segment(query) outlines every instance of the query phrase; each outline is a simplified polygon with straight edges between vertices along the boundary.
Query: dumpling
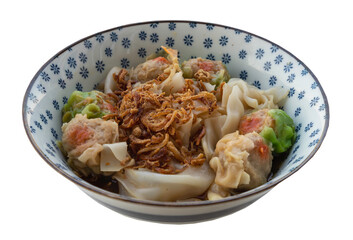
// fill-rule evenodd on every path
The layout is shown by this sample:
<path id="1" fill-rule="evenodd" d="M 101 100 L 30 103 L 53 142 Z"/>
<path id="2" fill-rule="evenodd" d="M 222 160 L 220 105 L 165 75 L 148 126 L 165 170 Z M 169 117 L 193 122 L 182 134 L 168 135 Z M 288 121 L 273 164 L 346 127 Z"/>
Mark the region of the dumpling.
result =
<path id="1" fill-rule="evenodd" d="M 183 74 L 185 78 L 194 78 L 200 80 L 204 82 L 209 82 L 213 85 L 218 86 L 220 83 L 229 81 L 229 74 L 224 64 L 220 61 L 215 61 L 199 58 L 191 59 L 182 63 L 182 68 Z"/>
<path id="2" fill-rule="evenodd" d="M 218 110 L 221 116 L 214 117 L 217 119 L 206 119 L 205 124 L 212 122 L 217 124 L 216 126 L 217 130 L 206 128 L 206 134 L 203 140 L 204 151 L 207 152 L 206 156 L 211 156 L 218 140 L 227 134 L 232 133 L 238 130 L 241 117 L 248 111 L 266 108 L 278 108 L 278 103 L 287 97 L 287 91 L 281 88 L 278 88 L 266 90 L 260 90 L 255 87 L 248 84 L 244 81 L 240 79 L 233 78 L 222 86 L 222 94 L 220 106 Z M 207 133 L 208 130 L 211 133 Z"/>
<path id="3" fill-rule="evenodd" d="M 288 90 L 279 87 L 271 88 L 267 90 L 261 90 L 247 83 L 243 79 L 231 78 L 227 84 L 230 87 L 238 86 L 242 93 L 243 93 L 241 99 L 244 105 L 244 109 L 259 109 L 268 108 L 272 109 L 274 108 L 278 108 L 277 104 L 286 98 L 288 94 Z M 222 97 L 222 106 L 224 107 L 223 101 L 224 101 Z M 224 92 L 225 97 L 228 95 Z M 224 103 L 227 104 L 227 102 Z"/>
<path id="4" fill-rule="evenodd" d="M 214 179 L 214 173 L 207 163 L 205 163 L 199 167 L 189 167 L 182 172 L 177 174 L 161 174 L 145 169 L 140 169 L 136 170 L 127 168 L 122 172 L 117 173 L 114 177 L 118 180 L 121 185 L 120 192 L 122 194 L 145 200 L 166 201 L 172 201 L 183 200 L 195 197 L 205 193 Z"/>
<path id="5" fill-rule="evenodd" d="M 158 57 L 153 59 L 152 59 L 140 64 L 135 68 L 131 70 L 130 75 L 130 76 L 132 80 L 144 83 L 148 81 L 152 80 L 156 78 L 160 75 L 164 73 L 165 69 L 167 69 L 171 64 L 166 58 L 162 57 Z"/>
<path id="6" fill-rule="evenodd" d="M 255 132 L 244 135 L 241 135 L 237 132 L 226 135 L 217 143 L 216 149 L 214 155 L 210 161 L 210 167 L 216 172 L 215 180 L 208 193 L 208 198 L 211 200 L 217 199 L 225 196 L 234 190 L 248 190 L 256 187 L 266 182 L 272 166 L 272 160 L 273 158 L 270 147 L 266 144 L 261 136 Z"/>
<path id="7" fill-rule="evenodd" d="M 273 148 L 276 153 L 281 153 L 287 151 L 287 149 L 293 145 L 296 137 L 294 121 L 281 109 L 263 109 L 261 110 L 255 111 L 243 116 L 240 122 L 239 128 L 240 134 L 245 134 L 251 132 L 256 132 L 260 134 L 267 142 L 271 143 Z"/>
<path id="8" fill-rule="evenodd" d="M 69 122 L 63 124 L 62 129 L 63 134 L 62 139 L 62 146 L 68 157 L 71 162 L 73 161 L 77 163 L 75 167 L 82 168 L 88 167 L 96 173 L 99 173 L 99 154 L 103 149 L 102 144 L 118 142 L 119 138 L 119 133 L 118 124 L 113 121 L 106 121 L 100 118 L 89 119 L 84 115 L 78 114 Z"/>

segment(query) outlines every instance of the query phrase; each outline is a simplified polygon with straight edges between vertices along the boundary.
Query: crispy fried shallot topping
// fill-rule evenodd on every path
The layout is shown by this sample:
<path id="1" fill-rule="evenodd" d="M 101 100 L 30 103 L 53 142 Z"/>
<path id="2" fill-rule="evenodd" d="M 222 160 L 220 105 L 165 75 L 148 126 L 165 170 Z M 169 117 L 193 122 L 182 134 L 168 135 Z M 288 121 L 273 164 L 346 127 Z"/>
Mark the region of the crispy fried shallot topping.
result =
<path id="1" fill-rule="evenodd" d="M 217 101 L 216 96 L 212 93 L 208 92 L 202 83 L 202 80 L 208 81 L 203 72 L 199 73 L 201 80 L 196 84 L 190 79 L 185 79 L 185 84 L 182 90 L 176 93 L 168 95 L 155 91 L 156 87 L 168 77 L 163 74 L 155 79 L 143 84 L 133 87 L 134 82 L 129 79 L 127 70 L 123 69 L 118 74 L 114 76 L 117 86 L 117 90 L 112 94 L 117 101 L 117 113 L 104 116 L 104 119 L 114 119 L 119 125 L 119 140 L 128 142 L 130 156 L 135 159 L 135 164 L 132 168 L 147 168 L 153 171 L 166 174 L 174 174 L 182 171 L 187 166 L 193 166 L 202 165 L 206 159 L 200 144 L 202 138 L 205 134 L 205 128 L 203 125 L 190 139 L 189 146 L 183 146 L 178 128 L 185 124 L 191 119 L 195 122 L 195 116 L 201 114 L 211 114 L 217 107 Z"/>

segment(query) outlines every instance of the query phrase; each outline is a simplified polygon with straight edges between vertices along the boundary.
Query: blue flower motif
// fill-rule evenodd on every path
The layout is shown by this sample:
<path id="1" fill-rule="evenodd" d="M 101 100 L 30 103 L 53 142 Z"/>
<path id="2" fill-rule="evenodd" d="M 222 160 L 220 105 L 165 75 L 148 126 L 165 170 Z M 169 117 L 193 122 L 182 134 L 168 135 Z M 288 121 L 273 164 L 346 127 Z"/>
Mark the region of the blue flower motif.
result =
<path id="1" fill-rule="evenodd" d="M 79 58 L 82 63 L 86 63 L 87 62 L 87 58 L 86 53 L 85 55 L 82 51 L 79 55 Z"/>
<path id="2" fill-rule="evenodd" d="M 234 29 L 234 31 L 236 35 L 240 35 L 241 33 L 241 31 L 236 29 L 235 31 Z"/>
<path id="3" fill-rule="evenodd" d="M 55 165 L 60 169 L 67 171 L 68 169 L 64 166 L 62 164 L 56 163 Z"/>
<path id="4" fill-rule="evenodd" d="M 70 57 L 69 57 L 67 61 L 67 63 L 70 67 L 71 68 L 75 68 L 77 64 L 76 65 L 76 60 L 74 58 Z"/>
<path id="5" fill-rule="evenodd" d="M 272 44 L 271 48 L 269 49 L 271 49 L 271 53 L 274 53 L 278 51 L 279 47 L 276 45 Z"/>
<path id="6" fill-rule="evenodd" d="M 189 25 L 191 28 L 195 28 L 197 25 L 198 24 L 194 22 L 190 22 L 192 23 L 189 23 Z"/>
<path id="7" fill-rule="evenodd" d="M 84 44 L 85 48 L 90 49 L 92 46 L 92 42 L 91 44 L 90 40 L 84 40 Z"/>
<path id="8" fill-rule="evenodd" d="M 60 108 L 59 103 L 55 100 L 52 101 L 52 102 L 54 109 L 59 110 Z"/>
<path id="9" fill-rule="evenodd" d="M 317 129 L 315 130 L 311 133 L 309 137 L 311 137 L 311 138 L 318 134 L 320 131 L 320 129 Z"/>
<path id="10" fill-rule="evenodd" d="M 79 83 L 76 83 L 75 87 L 77 91 L 82 91 L 83 89 L 83 88 L 82 84 L 78 82 Z"/>
<path id="11" fill-rule="evenodd" d="M 168 25 L 169 30 L 173 31 L 174 30 L 176 29 L 176 24 L 174 22 L 170 22 Z"/>
<path id="12" fill-rule="evenodd" d="M 73 73 L 68 69 L 66 70 L 65 71 L 65 72 L 67 79 L 72 79 L 73 77 Z"/>
<path id="13" fill-rule="evenodd" d="M 59 150 L 59 149 L 56 143 L 54 142 L 56 141 L 51 140 L 51 142 L 55 149 Z M 55 153 L 55 150 L 54 151 Z"/>
<path id="14" fill-rule="evenodd" d="M 42 84 L 38 84 L 37 87 L 38 91 L 42 93 L 43 94 L 47 93 L 46 92 L 46 89 L 45 88 Z"/>
<path id="15" fill-rule="evenodd" d="M 60 72 L 60 67 L 58 67 L 58 65 L 53 63 L 53 64 L 50 65 L 50 70 L 53 71 L 54 74 L 59 74 Z"/>
<path id="16" fill-rule="evenodd" d="M 316 89 L 318 86 L 317 82 L 315 82 L 311 85 L 311 89 Z"/>
<path id="17" fill-rule="evenodd" d="M 72 49 L 70 46 L 68 49 L 69 52 L 73 50 Z"/>
<path id="18" fill-rule="evenodd" d="M 66 104 L 68 101 L 68 99 L 65 95 L 62 100 L 63 104 Z"/>
<path id="19" fill-rule="evenodd" d="M 154 43 L 158 42 L 159 38 L 158 34 L 156 33 L 152 33 L 150 36 L 150 40 Z"/>
<path id="20" fill-rule="evenodd" d="M 222 57 L 222 61 L 224 64 L 228 64 L 231 60 L 231 56 L 227 53 L 225 55 L 224 53 Z"/>
<path id="21" fill-rule="evenodd" d="M 156 29 L 159 23 L 157 22 L 153 23 L 152 24 L 151 22 L 150 27 L 154 29 L 155 27 Z"/>
<path id="22" fill-rule="evenodd" d="M 111 57 L 112 55 L 112 49 L 109 47 L 108 46 L 105 50 L 105 54 L 107 57 Z"/>
<path id="23" fill-rule="evenodd" d="M 210 24 L 206 24 L 207 31 L 208 30 L 210 31 L 214 29 L 214 25 Z"/>
<path id="24" fill-rule="evenodd" d="M 219 38 L 219 44 L 222 46 L 226 46 L 228 42 L 228 37 L 224 36 L 221 36 L 220 40 Z"/>
<path id="25" fill-rule="evenodd" d="M 185 45 L 190 46 L 192 46 L 193 42 L 194 42 L 193 37 L 193 36 L 189 34 L 185 36 L 183 40 Z"/>
<path id="26" fill-rule="evenodd" d="M 79 72 L 81 76 L 85 79 L 88 78 L 89 73 L 88 69 L 83 66 L 80 68 L 80 72 Z"/>
<path id="27" fill-rule="evenodd" d="M 97 34 L 96 37 L 96 41 L 98 41 L 100 43 L 104 41 L 104 36 L 101 34 Z"/>
<path id="28" fill-rule="evenodd" d="M 110 38 L 112 42 L 117 42 L 118 38 L 118 34 L 114 32 L 111 32 L 110 34 Z"/>
<path id="29" fill-rule="evenodd" d="M 34 122 L 34 123 L 38 129 L 42 130 L 42 126 L 39 122 L 35 121 Z"/>
<path id="30" fill-rule="evenodd" d="M 264 52 L 265 53 L 263 49 L 259 48 L 256 52 L 255 56 L 256 54 L 256 59 L 260 59 L 264 56 Z"/>
<path id="31" fill-rule="evenodd" d="M 32 102 L 36 104 L 37 102 L 38 104 L 38 100 L 36 96 L 31 92 L 28 97 L 29 97 L 29 98 Z"/>
<path id="32" fill-rule="evenodd" d="M 310 107 L 311 107 L 315 106 L 318 102 L 320 98 L 318 97 L 314 97 L 310 102 Z"/>
<path id="33" fill-rule="evenodd" d="M 252 38 L 253 37 L 249 34 L 247 35 L 246 35 L 244 39 L 246 43 L 247 43 L 251 42 Z"/>
<path id="34" fill-rule="evenodd" d="M 319 111 L 321 111 L 325 110 L 326 106 L 326 104 L 322 104 L 319 108 Z"/>
<path id="35" fill-rule="evenodd" d="M 269 80 L 269 85 L 272 86 L 276 85 L 277 81 L 277 77 L 275 76 L 271 76 Z"/>
<path id="36" fill-rule="evenodd" d="M 245 59 L 245 58 L 247 54 L 248 53 L 244 50 L 241 50 L 239 53 L 239 58 L 241 59 Z"/>
<path id="37" fill-rule="evenodd" d="M 51 132 L 54 138 L 57 139 L 58 139 L 58 135 L 56 131 L 52 128 L 51 127 Z"/>
<path id="38" fill-rule="evenodd" d="M 293 73 L 289 75 L 287 79 L 288 82 L 291 83 L 295 80 L 296 75 Z"/>
<path id="39" fill-rule="evenodd" d="M 44 81 L 48 82 L 50 79 L 49 75 L 45 72 L 44 71 L 40 73 L 40 75 Z"/>
<path id="40" fill-rule="evenodd" d="M 42 114 L 40 114 L 41 121 L 45 124 L 48 124 L 48 121 L 46 117 Z"/>
<path id="41" fill-rule="evenodd" d="M 285 73 L 290 72 L 290 71 L 293 67 L 293 63 L 292 62 L 288 62 L 288 63 L 284 65 L 284 71 Z"/>
<path id="42" fill-rule="evenodd" d="M 48 154 L 49 152 L 49 156 L 50 155 L 53 157 L 55 157 L 55 154 L 50 151 L 49 149 L 45 149 Z M 47 158 L 49 157 L 47 156 L 46 156 Z"/>
<path id="43" fill-rule="evenodd" d="M 175 42 L 173 38 L 169 37 L 166 39 L 166 45 L 171 48 L 174 46 L 174 42 Z"/>
<path id="44" fill-rule="evenodd" d="M 277 63 L 277 65 L 280 64 L 283 60 L 283 56 L 281 55 L 277 55 L 274 61 L 276 65 Z"/>
<path id="45" fill-rule="evenodd" d="M 267 61 L 268 62 L 265 62 L 264 66 L 264 70 L 267 71 L 269 71 L 271 68 L 271 62 Z"/>
<path id="46" fill-rule="evenodd" d="M 147 52 L 145 48 L 142 48 L 138 49 L 138 56 L 142 58 L 146 57 L 147 53 Z"/>
<path id="47" fill-rule="evenodd" d="M 211 47 L 212 47 L 213 42 L 212 39 L 208 38 L 206 39 L 205 39 L 203 43 L 205 48 L 207 48 L 207 49 Z"/>
<path id="48" fill-rule="evenodd" d="M 313 126 L 314 124 L 315 123 L 311 122 L 308 124 L 307 125 L 304 130 L 306 132 L 308 132 Z"/>
<path id="49" fill-rule="evenodd" d="M 294 88 L 290 88 L 289 93 L 288 91 L 288 96 L 289 98 L 293 96 L 295 93 L 295 89 Z"/>
<path id="50" fill-rule="evenodd" d="M 26 113 L 32 115 L 33 115 L 34 112 L 33 111 L 30 107 L 26 106 Z"/>
<path id="51" fill-rule="evenodd" d="M 295 131 L 298 132 L 301 130 L 302 124 L 303 123 L 299 123 L 295 128 Z"/>
<path id="52" fill-rule="evenodd" d="M 248 76 L 248 75 L 247 71 L 243 70 L 244 71 L 241 71 L 239 76 L 242 80 L 246 80 Z"/>
<path id="53" fill-rule="evenodd" d="M 215 56 L 212 54 L 208 54 L 206 57 L 206 59 L 210 60 L 215 61 Z"/>
<path id="54" fill-rule="evenodd" d="M 46 110 L 46 114 L 49 119 L 52 120 L 53 118 L 53 117 L 52 113 L 48 110 Z"/>
<path id="55" fill-rule="evenodd" d="M 162 48 L 160 47 L 158 47 L 155 52 L 157 54 L 159 54 L 162 50 Z M 179 52 L 178 53 L 179 55 Z"/>
<path id="56" fill-rule="evenodd" d="M 63 79 L 59 78 L 61 79 L 58 79 L 58 85 L 63 89 L 67 88 L 66 87 L 66 83 Z"/>
<path id="57" fill-rule="evenodd" d="M 259 89 L 261 89 L 261 83 L 260 82 L 256 80 L 255 82 L 254 80 L 254 83 L 252 85 Z"/>
<path id="58" fill-rule="evenodd" d="M 129 39 L 127 38 L 123 38 L 122 42 L 122 46 L 125 48 L 129 48 L 131 44 Z"/>
<path id="59" fill-rule="evenodd" d="M 139 38 L 144 41 L 144 39 L 145 41 L 147 37 L 147 33 L 145 31 L 141 31 L 139 34 Z"/>
<path id="60" fill-rule="evenodd" d="M 302 156 L 298 158 L 292 163 L 295 164 L 301 161 L 304 157 Z"/>
<path id="61" fill-rule="evenodd" d="M 319 141 L 319 139 L 317 139 L 313 141 L 308 145 L 308 147 L 312 147 L 316 145 Z"/>
<path id="62" fill-rule="evenodd" d="M 303 99 L 305 95 L 305 91 L 304 90 L 302 91 L 298 94 L 298 98 L 299 100 Z"/>
<path id="63" fill-rule="evenodd" d="M 297 152 L 297 151 L 300 147 L 300 145 L 299 145 L 295 147 L 292 152 L 294 153 Z"/>
<path id="64" fill-rule="evenodd" d="M 32 134 L 33 132 L 33 134 L 37 132 L 36 131 L 33 127 L 34 126 L 30 126 L 30 130 Z"/>
<path id="65" fill-rule="evenodd" d="M 96 67 L 95 65 L 97 71 L 101 73 L 102 73 L 103 70 L 104 72 L 105 63 L 104 65 L 103 61 L 98 60 L 96 63 Z"/>
<path id="66" fill-rule="evenodd" d="M 121 60 L 121 64 L 122 68 L 128 68 L 130 65 L 130 63 L 128 59 L 126 58 L 122 58 Z"/>
<path id="67" fill-rule="evenodd" d="M 301 75 L 304 76 L 308 74 L 308 70 L 307 69 L 303 69 L 301 72 Z"/>
<path id="68" fill-rule="evenodd" d="M 299 139 L 300 141 L 301 135 L 299 133 L 296 137 L 294 144 L 295 142 L 295 144 L 298 143 Z"/>
<path id="69" fill-rule="evenodd" d="M 196 59 L 198 57 L 196 56 L 190 56 L 190 59 Z"/>

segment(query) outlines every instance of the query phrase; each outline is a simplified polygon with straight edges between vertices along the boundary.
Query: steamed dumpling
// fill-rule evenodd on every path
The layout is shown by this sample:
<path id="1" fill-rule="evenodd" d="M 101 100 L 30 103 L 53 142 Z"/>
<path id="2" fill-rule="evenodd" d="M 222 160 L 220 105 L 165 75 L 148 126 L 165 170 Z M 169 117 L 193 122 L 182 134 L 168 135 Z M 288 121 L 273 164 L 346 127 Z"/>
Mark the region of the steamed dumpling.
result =
<path id="1" fill-rule="evenodd" d="M 218 110 L 221 115 L 213 118 L 209 118 L 205 120 L 205 125 L 215 125 L 217 126 L 206 129 L 206 134 L 203 140 L 203 147 L 209 160 L 209 158 L 214 152 L 215 145 L 224 135 L 237 131 L 242 116 L 248 111 L 257 110 L 266 108 L 277 109 L 279 102 L 286 98 L 287 95 L 287 91 L 281 88 L 274 88 L 267 90 L 260 90 L 240 79 L 233 78 L 223 85 L 220 108 Z"/>
<path id="2" fill-rule="evenodd" d="M 124 172 L 120 172 L 114 176 L 118 180 L 121 185 L 120 193 L 137 198 L 137 199 L 161 201 L 170 201 L 183 200 L 199 196 L 205 192 L 213 181 L 214 177 L 214 173 L 207 163 L 205 163 L 200 167 L 189 167 L 182 172 L 177 174 L 162 174 L 143 169 L 136 170 L 127 168 Z"/>
<path id="3" fill-rule="evenodd" d="M 62 145 L 64 150 L 67 154 L 69 160 L 76 162 L 76 167 L 81 168 L 90 167 L 95 173 L 99 173 L 99 154 L 103 149 L 102 144 L 118 142 L 119 136 L 118 124 L 113 121 L 106 121 L 100 118 L 89 119 L 84 115 L 78 114 L 69 122 L 63 124 L 62 129 L 63 134 L 62 139 Z"/>
<path id="4" fill-rule="evenodd" d="M 215 180 L 208 194 L 209 199 L 212 200 L 228 196 L 231 190 L 248 190 L 256 187 L 266 182 L 267 177 L 271 170 L 273 157 L 270 149 L 266 144 L 261 136 L 257 133 L 250 133 L 245 135 L 241 135 L 237 132 L 224 136 L 217 144 L 214 156 L 210 161 L 210 167 L 216 172 Z"/>

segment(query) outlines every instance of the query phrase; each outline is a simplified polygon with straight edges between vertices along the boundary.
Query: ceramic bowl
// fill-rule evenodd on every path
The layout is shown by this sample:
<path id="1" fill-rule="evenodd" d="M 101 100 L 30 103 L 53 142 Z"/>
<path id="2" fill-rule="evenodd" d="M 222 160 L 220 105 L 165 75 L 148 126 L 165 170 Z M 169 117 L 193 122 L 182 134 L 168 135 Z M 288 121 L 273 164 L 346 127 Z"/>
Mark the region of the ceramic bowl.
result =
<path id="1" fill-rule="evenodd" d="M 59 52 L 42 66 L 31 81 L 25 94 L 23 104 L 23 116 L 24 126 L 30 141 L 41 157 L 59 173 L 74 183 L 82 190 L 98 202 L 120 213 L 136 218 L 161 222 L 192 222 L 212 219 L 232 213 L 249 205 L 264 195 L 279 183 L 297 171 L 312 158 L 322 143 L 327 131 L 329 122 L 329 110 L 326 96 L 318 80 L 306 65 L 288 51 L 268 40 L 251 33 L 234 28 L 211 23 L 180 21 L 162 21 L 131 24 L 97 33 L 76 42 Z M 162 45 L 179 50 L 181 60 L 199 57 L 222 61 L 227 67 L 232 77 L 238 77 L 262 90 L 277 86 L 282 86 L 289 90 L 287 102 L 282 107 L 294 120 L 296 126 L 297 138 L 288 156 L 269 182 L 249 191 L 217 201 L 183 202 L 163 202 L 139 200 L 106 191 L 92 185 L 76 176 L 68 166 L 56 143 L 61 137 L 61 109 L 67 101 L 69 96 L 74 90 L 91 91 L 106 75 L 111 68 L 115 66 L 130 68 L 144 61 L 147 56 L 160 50 Z"/>

